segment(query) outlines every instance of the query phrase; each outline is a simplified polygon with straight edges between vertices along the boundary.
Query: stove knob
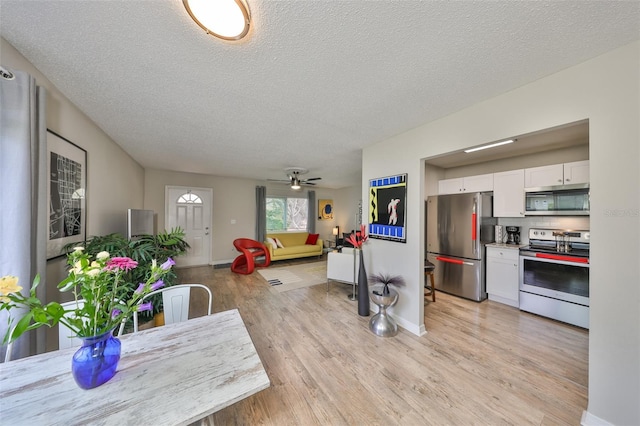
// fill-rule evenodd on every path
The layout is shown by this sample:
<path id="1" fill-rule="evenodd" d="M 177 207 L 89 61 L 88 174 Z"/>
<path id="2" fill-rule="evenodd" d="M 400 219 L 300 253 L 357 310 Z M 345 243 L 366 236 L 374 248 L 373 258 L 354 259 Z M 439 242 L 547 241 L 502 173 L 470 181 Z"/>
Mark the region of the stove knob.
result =
<path id="1" fill-rule="evenodd" d="M 590 233 L 585 233 L 584 232 L 583 237 L 585 240 L 589 240 L 590 238 Z"/>
<path id="2" fill-rule="evenodd" d="M 534 231 L 533 234 L 534 235 L 538 235 L 538 231 Z"/>
<path id="3" fill-rule="evenodd" d="M 545 234 L 545 232 L 543 231 L 541 231 L 541 235 L 544 236 Z"/>

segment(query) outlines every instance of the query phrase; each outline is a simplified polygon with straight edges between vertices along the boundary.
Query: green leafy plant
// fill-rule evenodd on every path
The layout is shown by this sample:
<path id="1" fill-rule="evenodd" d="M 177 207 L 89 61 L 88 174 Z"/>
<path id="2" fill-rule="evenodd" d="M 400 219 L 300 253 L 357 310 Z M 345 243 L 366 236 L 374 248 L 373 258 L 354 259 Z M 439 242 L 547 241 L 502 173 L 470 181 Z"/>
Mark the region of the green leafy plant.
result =
<path id="1" fill-rule="evenodd" d="M 390 286 L 400 287 L 406 284 L 404 280 L 401 276 L 392 276 L 388 274 L 384 273 L 379 273 L 368 276 L 369 281 L 373 284 L 383 284 L 383 289 L 382 293 L 374 291 L 375 294 L 385 296 L 390 294 L 389 287 Z"/>
<path id="2" fill-rule="evenodd" d="M 87 253 L 94 256 L 101 251 L 107 251 L 115 256 L 128 257 L 137 262 L 142 268 L 132 269 L 123 275 L 123 286 L 129 295 L 135 290 L 140 282 L 144 282 L 145 276 L 144 272 L 154 260 L 163 264 L 169 257 L 173 259 L 185 253 L 190 246 L 184 239 L 185 235 L 184 231 L 179 228 L 172 228 L 169 232 L 164 231 L 155 235 L 143 235 L 135 239 L 129 240 L 120 234 L 116 233 L 100 236 L 91 237 L 85 242 L 67 244 L 64 249 L 69 252 L 74 246 L 83 245 Z M 146 311 L 141 315 L 144 320 L 151 319 L 155 313 L 162 312 L 162 297 L 159 293 L 150 297 L 153 307 L 152 311 Z M 172 268 L 163 279 L 166 286 L 175 285 L 177 278 L 175 272 Z"/>
<path id="3" fill-rule="evenodd" d="M 15 340 L 25 332 L 46 325 L 51 327 L 60 322 L 70 329 L 79 337 L 89 337 L 101 335 L 114 329 L 134 311 L 141 312 L 153 309 L 151 303 L 139 303 L 146 294 L 165 286 L 164 279 L 175 263 L 171 258 L 159 265 L 154 259 L 143 272 L 145 278 L 132 293 L 123 288 L 123 276 L 138 268 L 138 262 L 128 257 L 113 257 L 106 251 L 99 252 L 95 257 L 85 252 L 83 247 L 77 247 L 68 256 L 69 272 L 67 278 L 58 284 L 58 289 L 62 292 L 72 291 L 76 302 L 66 309 L 57 302 L 51 302 L 45 305 L 36 296 L 36 289 L 40 281 L 38 276 L 34 279 L 28 297 L 21 293 L 22 287 L 18 285 L 18 278 L 14 276 L 5 276 L 0 279 L 0 310 L 10 310 L 16 308 L 25 308 L 28 312 L 19 319 L 15 325 L 11 322 L 3 341 L 7 343 Z"/>

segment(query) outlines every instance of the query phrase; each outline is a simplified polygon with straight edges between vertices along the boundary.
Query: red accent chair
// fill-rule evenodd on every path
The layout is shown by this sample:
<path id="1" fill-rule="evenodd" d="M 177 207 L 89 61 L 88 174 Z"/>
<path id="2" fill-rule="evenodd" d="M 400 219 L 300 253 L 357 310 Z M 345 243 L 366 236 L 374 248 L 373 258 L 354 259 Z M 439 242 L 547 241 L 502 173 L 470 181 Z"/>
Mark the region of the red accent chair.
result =
<path id="1" fill-rule="evenodd" d="M 240 274 L 252 274 L 256 266 L 259 267 L 266 267 L 270 265 L 270 254 L 268 249 L 261 243 L 257 241 L 245 238 L 241 238 L 234 240 L 233 244 L 236 249 L 242 253 L 233 262 L 231 266 L 231 271 Z M 255 259 L 262 256 L 266 259 L 261 263 L 256 263 Z"/>

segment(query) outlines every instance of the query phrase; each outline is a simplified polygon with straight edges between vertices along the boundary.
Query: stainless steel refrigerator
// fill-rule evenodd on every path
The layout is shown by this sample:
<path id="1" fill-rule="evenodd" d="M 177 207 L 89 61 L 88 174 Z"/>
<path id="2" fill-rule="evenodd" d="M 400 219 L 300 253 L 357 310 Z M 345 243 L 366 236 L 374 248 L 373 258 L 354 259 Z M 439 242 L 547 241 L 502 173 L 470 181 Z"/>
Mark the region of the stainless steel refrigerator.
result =
<path id="1" fill-rule="evenodd" d="M 427 260 L 435 265 L 435 286 L 438 290 L 475 301 L 481 301 L 487 298 L 485 283 L 485 244 L 493 242 L 493 228 L 497 221 L 492 215 L 492 194 L 472 193 L 431 196 L 426 201 L 427 209 L 426 243 Z"/>

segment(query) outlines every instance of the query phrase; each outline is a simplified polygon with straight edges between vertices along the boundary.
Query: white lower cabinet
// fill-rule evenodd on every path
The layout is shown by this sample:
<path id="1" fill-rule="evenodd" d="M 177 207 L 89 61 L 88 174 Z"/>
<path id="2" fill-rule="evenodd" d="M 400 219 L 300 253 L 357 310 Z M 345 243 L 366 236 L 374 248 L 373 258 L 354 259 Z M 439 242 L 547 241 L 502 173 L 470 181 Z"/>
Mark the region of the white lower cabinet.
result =
<path id="1" fill-rule="evenodd" d="M 516 307 L 519 307 L 519 270 L 518 266 L 519 258 L 519 249 L 513 248 L 487 247 L 486 291 L 490 300 Z"/>

